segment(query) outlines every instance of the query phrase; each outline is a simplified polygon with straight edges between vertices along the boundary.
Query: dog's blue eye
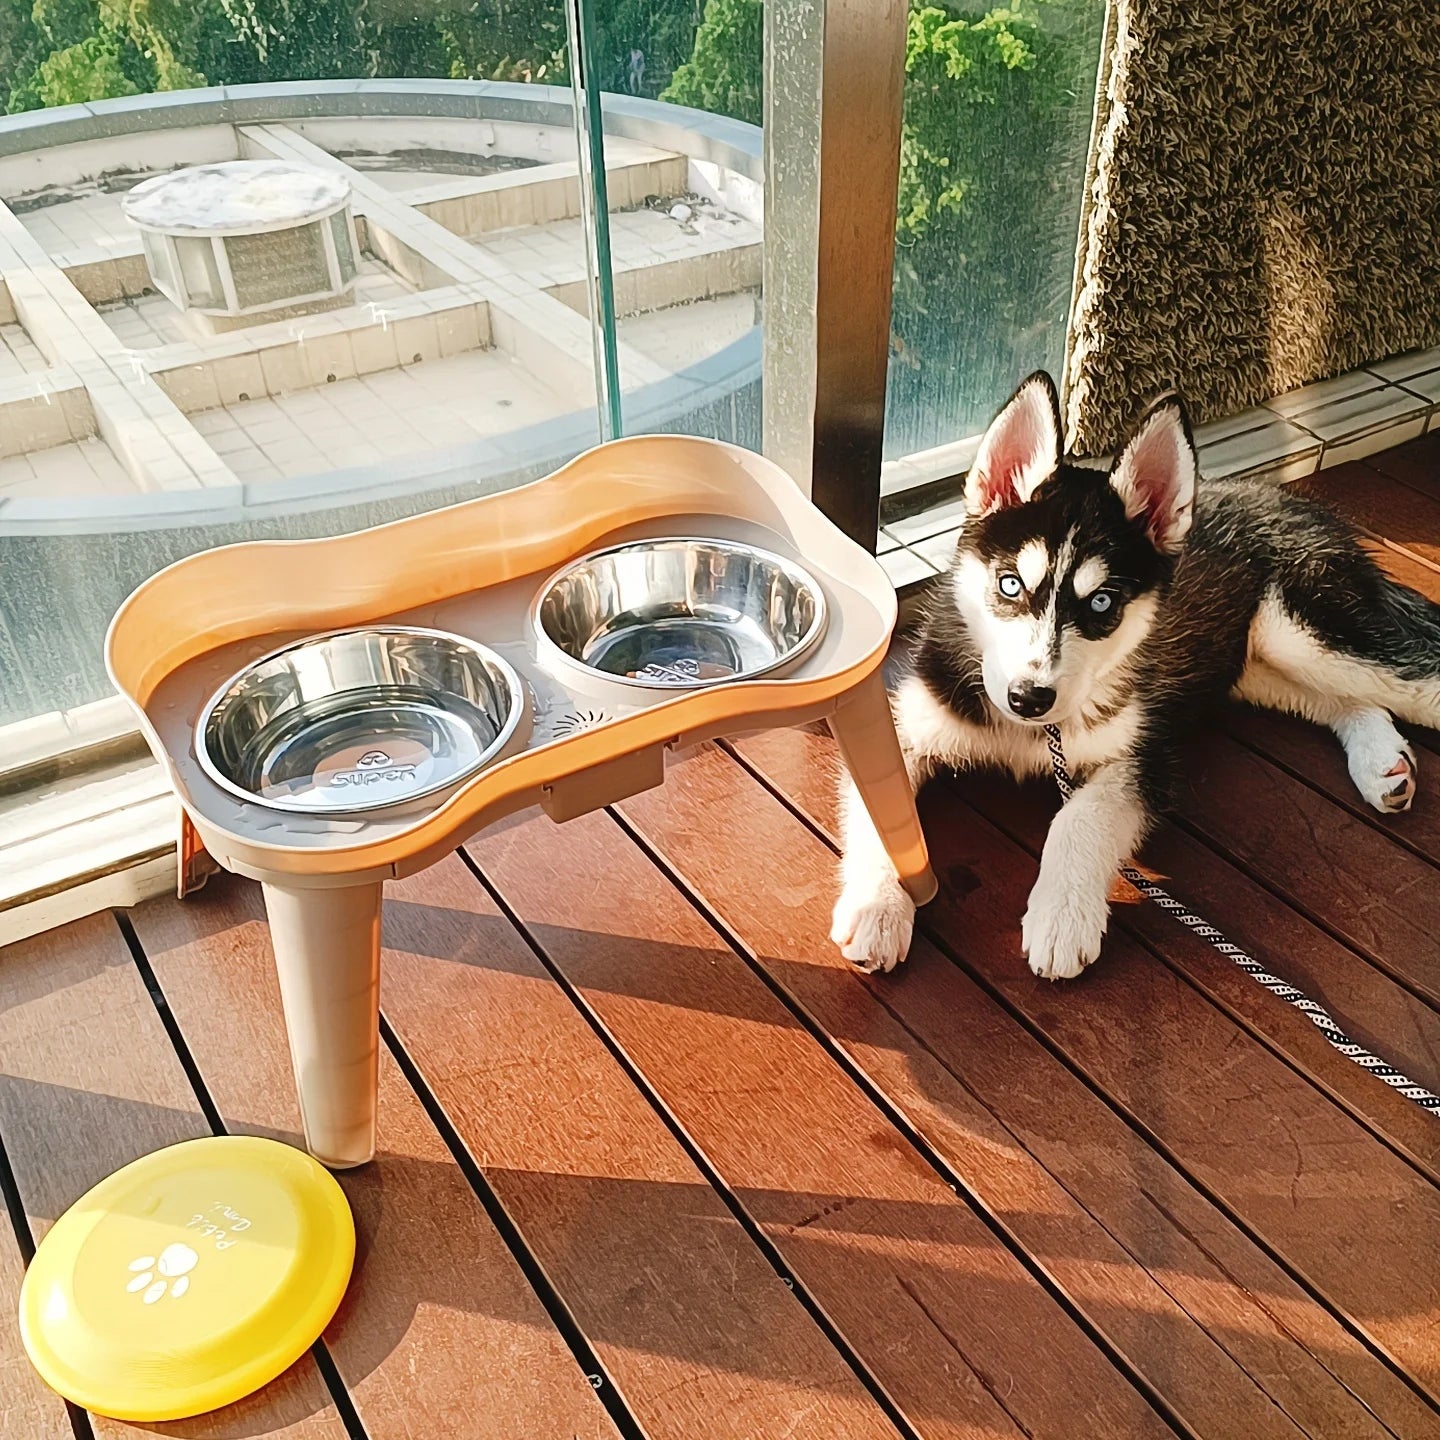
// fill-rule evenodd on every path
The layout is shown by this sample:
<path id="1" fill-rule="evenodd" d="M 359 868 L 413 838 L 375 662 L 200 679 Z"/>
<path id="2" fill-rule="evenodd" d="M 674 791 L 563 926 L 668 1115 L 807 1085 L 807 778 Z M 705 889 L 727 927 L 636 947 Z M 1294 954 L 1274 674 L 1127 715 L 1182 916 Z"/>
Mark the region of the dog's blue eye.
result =
<path id="1" fill-rule="evenodd" d="M 1014 599 L 1020 596 L 1024 588 L 1020 577 L 1016 574 L 1008 572 L 1000 575 L 997 583 L 1000 594 L 1004 597 Z"/>
<path id="2" fill-rule="evenodd" d="M 1095 593 L 1091 598 L 1090 604 L 1093 611 L 1097 613 L 1105 613 L 1111 609 L 1113 602 L 1113 597 L 1111 593 L 1102 590 Z"/>

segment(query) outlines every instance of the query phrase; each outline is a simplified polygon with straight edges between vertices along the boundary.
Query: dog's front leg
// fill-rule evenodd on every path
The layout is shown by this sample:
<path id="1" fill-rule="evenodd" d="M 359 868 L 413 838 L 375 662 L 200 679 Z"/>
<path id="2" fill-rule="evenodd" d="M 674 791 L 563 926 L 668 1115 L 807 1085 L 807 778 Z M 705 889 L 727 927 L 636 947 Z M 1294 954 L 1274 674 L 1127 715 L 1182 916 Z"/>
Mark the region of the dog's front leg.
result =
<path id="1" fill-rule="evenodd" d="M 1039 876 L 1032 891 L 1022 925 L 1022 943 L 1032 971 L 1047 979 L 1073 978 L 1097 958 L 1107 926 L 1110 888 L 1118 867 L 1135 853 L 1149 825 L 1132 761 L 1120 759 L 1103 766 L 1078 789 L 1052 822 L 1043 850 Z"/>

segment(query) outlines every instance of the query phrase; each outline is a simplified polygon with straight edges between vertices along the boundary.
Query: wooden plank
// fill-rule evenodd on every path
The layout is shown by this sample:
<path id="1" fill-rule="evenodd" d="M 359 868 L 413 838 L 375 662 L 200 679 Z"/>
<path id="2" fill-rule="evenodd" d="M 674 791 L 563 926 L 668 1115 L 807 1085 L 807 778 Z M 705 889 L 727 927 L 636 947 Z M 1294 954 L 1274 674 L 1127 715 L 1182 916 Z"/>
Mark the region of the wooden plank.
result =
<path id="1" fill-rule="evenodd" d="M 1349 775 L 1343 748 L 1331 732 L 1291 716 L 1237 706 L 1226 715 L 1223 728 L 1228 734 L 1311 787 L 1394 842 L 1400 842 L 1434 863 L 1440 864 L 1440 777 L 1433 774 L 1422 758 L 1422 774 L 1411 810 L 1401 815 L 1381 815 L 1361 797 Z"/>
<path id="2" fill-rule="evenodd" d="M 1435 1273 L 1411 1265 L 1415 1245 L 1430 1246 L 1440 1217 L 1440 1199 L 1423 1179 L 1200 998 L 1195 991 L 1120 934 L 1110 937 L 1104 957 L 1083 981 L 1058 987 L 1036 980 L 1020 960 L 1020 920 L 1035 864 L 944 788 L 927 793 L 923 807 L 942 893 L 926 917 L 995 993 L 1000 995 L 1169 1156 L 1322 1298 L 1435 1394 L 1437 1361 L 1432 1336 L 1440 1320 Z M 1399 1434 L 1431 1434 L 1437 1422 L 1389 1372 L 1361 1356 L 1355 1375 L 1338 1368 L 1339 1353 L 1310 1340 L 1307 1345 Z M 906 972 L 891 992 L 902 995 L 914 983 Z M 774 776 L 778 759 L 771 749 L 765 772 Z M 781 783 L 794 780 L 793 754 Z"/>
<path id="3" fill-rule="evenodd" d="M 1225 736 L 1204 735 L 1188 751 L 1186 794 L 1177 812 L 1186 823 L 1295 905 L 1435 1006 L 1440 1004 L 1440 887 L 1433 866 L 1327 801 L 1324 797 Z"/>
<path id="4" fill-rule="evenodd" d="M 1365 464 L 1369 467 L 1412 487 L 1436 500 L 1440 500 L 1440 434 L 1431 433 L 1389 450 L 1366 457 Z"/>
<path id="5" fill-rule="evenodd" d="M 1167 887 L 1270 967 L 1325 1004 L 1351 1034 L 1432 1088 L 1440 1088 L 1440 1017 L 1231 866 L 1172 826 L 1162 825 L 1146 847 L 1145 859 L 1164 875 L 1178 877 Z M 1214 949 L 1150 905 L 1116 911 L 1119 926 L 1139 937 L 1225 1009 L 1272 1042 L 1272 1046 L 1416 1165 L 1432 1186 L 1440 1182 L 1440 1130 L 1432 1118 L 1335 1052 L 1300 1014 L 1240 975 Z M 1046 792 L 1038 787 L 1018 787 L 998 777 L 967 777 L 957 786 L 978 811 L 1016 837 L 1038 856 L 1052 807 L 1034 801 Z"/>
<path id="6" fill-rule="evenodd" d="M 992 945 L 973 959 L 985 977 L 1122 1108 L 1159 1137 L 1174 1157 L 1315 1288 L 1435 1398 L 1440 1390 L 1440 1274 L 1413 1264 L 1415 1236 L 1440 1225 L 1440 1196 L 1416 1172 L 1335 1108 L 1310 1084 L 1234 1027 L 1233 1023 L 1121 933 L 1112 933 L 1105 962 L 1057 1002 L 1052 987 L 1034 979 L 1019 961 L 1018 921 L 1034 878 L 1034 867 L 993 863 L 1002 836 L 940 793 L 929 813 L 943 869 L 961 866 L 985 881 L 962 909 L 972 932 L 981 903 Z M 961 912 L 948 895 L 938 908 L 937 921 L 956 927 Z"/>
<path id="7" fill-rule="evenodd" d="M 1169 1435 L 1168 1428 L 966 1204 L 609 817 L 598 813 L 558 828 L 541 818 L 481 838 L 470 850 L 506 903 L 652 1085 L 802 1283 L 920 1433 L 928 1437 L 1064 1434 L 1079 1410 L 1091 1436 Z M 787 877 L 765 899 L 783 930 L 805 892 Z M 1263 1415 L 1255 1434 L 1298 1434 Z M 769 879 L 790 860 L 771 855 L 763 871 Z M 746 816 L 713 816 L 720 827 Z M 717 847 L 717 865 L 732 858 Z"/>
<path id="8" fill-rule="evenodd" d="M 0 1213 L 0 1305 L 5 1313 L 0 1325 L 0 1436 L 24 1437 L 28 1440 L 75 1440 L 66 1404 L 42 1382 L 27 1358 L 15 1319 L 25 1266 L 20 1239 L 6 1216 Z M 0 952 L 0 966 L 6 963 L 4 952 Z M 24 1241 L 29 1245 L 28 1225 Z"/>
<path id="9" fill-rule="evenodd" d="M 184 1072 L 113 918 L 100 914 L 7 948 L 0 964 L 0 1127 L 32 1232 L 37 1240 L 74 1200 L 117 1168 L 157 1148 L 210 1133 Z M 300 1440 L 344 1440 L 345 1430 L 310 1354 L 251 1398 L 209 1415 L 167 1425 L 167 1434 L 190 1437 L 285 1436 Z M 99 1437 L 135 1436 L 151 1430 L 95 1416 L 92 1424 Z"/>
<path id="10" fill-rule="evenodd" d="M 1324 501 L 1337 513 L 1401 553 L 1431 565 L 1440 564 L 1440 503 L 1364 464 L 1357 462 L 1325 470 L 1301 483 L 1300 489 Z"/>
<path id="11" fill-rule="evenodd" d="M 812 1440 L 894 1440 L 894 1428 L 606 1047 L 456 856 L 393 886 L 386 905 L 383 1001 L 389 1020 L 650 1440 L 745 1440 L 787 1434 Z M 605 883 L 592 869 L 584 883 Z"/>
<path id="12" fill-rule="evenodd" d="M 1391 578 L 1415 590 L 1433 600 L 1440 601 L 1440 566 L 1432 566 L 1378 543 L 1373 543 L 1366 546 Z"/>
<path id="13" fill-rule="evenodd" d="M 773 730 L 747 737 L 726 745 L 745 764 L 753 768 L 775 792 L 825 836 L 838 852 L 840 831 L 839 798 L 843 768 L 834 739 L 823 723 L 804 727 Z"/>
<path id="14" fill-rule="evenodd" d="M 382 1050 L 378 1153 L 372 1164 L 337 1175 L 353 1210 L 357 1231 L 357 1265 L 344 1303 L 326 1332 L 326 1342 L 370 1439 L 465 1433 L 468 1440 L 501 1440 L 528 1433 L 599 1440 L 619 1433 L 389 1052 Z M 225 876 L 182 904 L 170 897 L 133 911 L 133 924 L 182 1034 L 227 1129 L 303 1144 L 271 947 L 258 886 Z"/>
<path id="15" fill-rule="evenodd" d="M 738 767 L 703 754 L 687 761 L 664 795 L 627 801 L 626 811 L 745 942 L 772 976 L 895 1105 L 1084 1316 L 1196 1433 L 1272 1434 L 1297 1425 L 1306 1433 L 1380 1434 L 1371 1406 L 1393 1425 L 1418 1414 L 1417 1435 L 1432 1419 L 1402 1386 L 1091 1092 L 962 973 L 921 940 L 898 980 L 860 978 L 844 963 L 826 937 L 834 871 L 833 853 Z M 787 737 L 802 785 L 829 767 L 829 753 L 797 734 Z M 765 876 L 784 873 L 783 904 Z"/>
<path id="16" fill-rule="evenodd" d="M 1162 822 L 1146 845 L 1145 856 L 1178 898 L 1209 919 L 1222 916 L 1225 935 L 1323 1005 L 1354 1038 L 1387 1057 L 1426 1086 L 1440 1087 L 1440 1014 L 1308 920 L 1223 857 L 1171 824 Z M 1338 1053 L 1302 1013 L 1277 1000 L 1211 947 L 1155 906 L 1139 905 L 1116 910 L 1114 921 L 1148 945 L 1207 996 L 1405 1156 L 1434 1183 L 1440 1183 L 1440 1126 L 1412 1103 Z M 1018 787 L 1002 777 L 976 775 L 958 783 L 967 803 L 1038 857 L 1054 807 L 1043 786 Z"/>

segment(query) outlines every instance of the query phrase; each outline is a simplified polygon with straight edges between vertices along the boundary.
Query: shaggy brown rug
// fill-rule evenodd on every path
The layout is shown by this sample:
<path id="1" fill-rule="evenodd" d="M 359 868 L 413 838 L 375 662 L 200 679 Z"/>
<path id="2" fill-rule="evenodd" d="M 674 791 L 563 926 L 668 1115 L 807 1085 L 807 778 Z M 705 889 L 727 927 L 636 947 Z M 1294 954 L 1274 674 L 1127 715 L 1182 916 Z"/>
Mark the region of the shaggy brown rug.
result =
<path id="1" fill-rule="evenodd" d="M 1173 385 L 1186 397 L 1198 422 L 1231 413 L 1277 393 L 1395 353 L 1440 342 L 1440 0 L 1116 0 L 1101 96 L 1067 375 L 1068 437 L 1078 453 L 1106 454 L 1132 416 L 1151 396 Z"/>

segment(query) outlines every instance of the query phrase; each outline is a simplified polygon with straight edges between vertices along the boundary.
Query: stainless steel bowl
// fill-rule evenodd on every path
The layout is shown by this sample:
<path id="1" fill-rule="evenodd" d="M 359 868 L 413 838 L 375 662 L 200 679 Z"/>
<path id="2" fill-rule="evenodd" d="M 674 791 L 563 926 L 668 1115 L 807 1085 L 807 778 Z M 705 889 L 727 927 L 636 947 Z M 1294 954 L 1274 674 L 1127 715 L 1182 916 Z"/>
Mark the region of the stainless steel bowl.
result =
<path id="1" fill-rule="evenodd" d="M 446 632 L 403 627 L 375 627 L 322 634 L 277 650 L 246 667 L 214 695 L 197 726 L 197 753 L 201 766 L 216 783 L 243 799 L 282 811 L 327 814 L 367 812 L 410 804 L 454 788 L 496 758 L 514 734 L 525 711 L 525 689 L 512 667 L 488 648 Z"/>
<path id="2" fill-rule="evenodd" d="M 799 659 L 822 636 L 827 615 L 821 587 L 801 566 L 759 548 L 735 542 L 689 538 L 668 538 L 629 543 L 589 554 L 563 568 L 545 586 L 536 609 L 536 622 L 542 635 L 570 659 L 619 683 L 656 688 L 693 688 L 760 676 Z"/>

